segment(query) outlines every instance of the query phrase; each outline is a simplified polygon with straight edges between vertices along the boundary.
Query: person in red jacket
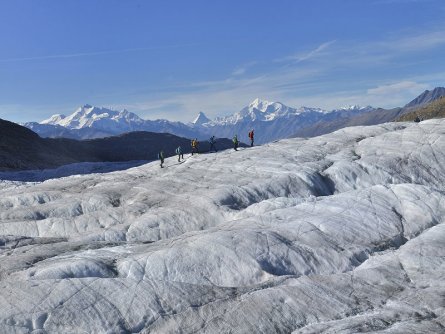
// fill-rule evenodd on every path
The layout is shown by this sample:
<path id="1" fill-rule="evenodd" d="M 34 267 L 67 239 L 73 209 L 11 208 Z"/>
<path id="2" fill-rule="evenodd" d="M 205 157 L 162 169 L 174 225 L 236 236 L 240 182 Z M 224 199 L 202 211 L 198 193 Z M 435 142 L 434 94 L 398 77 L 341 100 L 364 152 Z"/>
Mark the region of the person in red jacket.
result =
<path id="1" fill-rule="evenodd" d="M 251 142 L 251 147 L 253 147 L 254 141 L 254 130 L 252 129 L 248 134 L 249 138 Z"/>

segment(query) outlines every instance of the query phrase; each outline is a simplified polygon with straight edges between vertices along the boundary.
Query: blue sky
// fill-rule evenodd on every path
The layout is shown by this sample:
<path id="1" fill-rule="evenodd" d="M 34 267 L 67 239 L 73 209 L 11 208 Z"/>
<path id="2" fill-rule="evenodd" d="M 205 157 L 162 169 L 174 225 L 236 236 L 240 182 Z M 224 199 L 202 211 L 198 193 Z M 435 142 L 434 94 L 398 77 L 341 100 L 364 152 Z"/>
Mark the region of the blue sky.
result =
<path id="1" fill-rule="evenodd" d="M 293 107 L 305 106 L 329 109 L 354 104 L 392 107 L 404 105 L 424 90 L 445 84 L 445 0 L 277 0 L 271 1 L 255 0 L 186 0 L 143 1 L 139 0 L 0 0 L 0 118 L 18 122 L 42 120 L 56 113 L 71 114 L 79 105 L 88 104 L 130 110 L 147 119 L 166 118 L 171 120 L 190 121 L 201 110 L 211 117 L 234 113 L 258 97 L 272 101 L 278 101 Z"/>

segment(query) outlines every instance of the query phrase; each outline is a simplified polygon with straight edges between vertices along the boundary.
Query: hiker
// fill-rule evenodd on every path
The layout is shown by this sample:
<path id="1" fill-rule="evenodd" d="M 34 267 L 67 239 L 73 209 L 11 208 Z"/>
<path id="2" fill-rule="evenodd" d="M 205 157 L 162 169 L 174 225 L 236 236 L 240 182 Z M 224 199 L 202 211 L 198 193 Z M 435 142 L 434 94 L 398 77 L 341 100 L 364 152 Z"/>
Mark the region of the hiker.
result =
<path id="1" fill-rule="evenodd" d="M 197 138 L 193 139 L 192 139 L 191 143 L 192 151 L 192 156 L 195 153 L 199 153 L 198 147 L 198 143 Z"/>
<path id="2" fill-rule="evenodd" d="M 160 159 L 160 167 L 163 168 L 164 158 L 164 153 L 162 149 L 158 154 L 158 159 Z"/>
<path id="3" fill-rule="evenodd" d="M 210 146 L 209 152 L 212 152 L 212 150 L 216 152 L 217 152 L 217 150 L 215 144 L 216 142 L 214 134 L 209 140 Z"/>
<path id="4" fill-rule="evenodd" d="M 235 135 L 232 140 L 234 145 L 234 149 L 236 152 L 239 144 L 238 140 L 237 135 Z"/>
<path id="5" fill-rule="evenodd" d="M 182 156 L 183 161 L 184 159 L 183 154 L 181 146 L 178 146 L 176 149 L 176 153 L 178 156 L 178 162 L 182 161 L 180 160 Z"/>
<path id="6" fill-rule="evenodd" d="M 419 116 L 417 114 L 416 117 L 414 120 L 414 122 L 419 123 L 421 120 Z"/>
<path id="7" fill-rule="evenodd" d="M 254 141 L 254 130 L 252 129 L 248 134 L 249 138 L 251 142 L 251 147 L 253 147 Z"/>

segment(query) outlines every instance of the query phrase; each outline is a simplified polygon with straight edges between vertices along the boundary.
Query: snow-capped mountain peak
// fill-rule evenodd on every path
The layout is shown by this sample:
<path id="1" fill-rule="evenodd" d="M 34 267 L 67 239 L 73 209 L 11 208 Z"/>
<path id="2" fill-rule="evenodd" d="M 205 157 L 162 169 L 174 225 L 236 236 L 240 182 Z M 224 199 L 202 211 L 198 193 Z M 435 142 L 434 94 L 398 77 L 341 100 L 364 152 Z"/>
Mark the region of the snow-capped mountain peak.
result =
<path id="1" fill-rule="evenodd" d="M 201 110 L 198 115 L 194 120 L 191 124 L 200 125 L 210 122 L 210 120 Z"/>
<path id="2" fill-rule="evenodd" d="M 262 112 L 266 112 L 266 110 L 272 105 L 276 103 L 265 100 L 261 100 L 260 98 L 256 98 L 254 101 L 249 104 L 248 108 L 251 109 L 256 109 L 262 111 Z"/>
<path id="3" fill-rule="evenodd" d="M 280 110 L 284 110 L 293 109 L 286 106 L 280 102 L 273 102 L 256 98 L 254 101 L 249 104 L 248 109 L 252 111 L 253 110 L 259 110 L 260 112 L 269 114 L 274 113 Z"/>
<path id="4" fill-rule="evenodd" d="M 342 110 L 359 110 L 363 108 L 359 105 L 347 105 L 340 108 Z"/>
<path id="5" fill-rule="evenodd" d="M 360 111 L 364 112 L 372 110 L 374 110 L 375 109 L 371 106 L 368 106 L 370 105 L 364 107 L 359 105 L 347 105 L 335 110 L 340 111 Z"/>
<path id="6" fill-rule="evenodd" d="M 76 111 L 69 116 L 59 115 L 55 115 L 40 123 L 43 124 L 59 125 L 71 129 L 94 128 L 111 130 L 118 129 L 129 131 L 133 130 L 135 125 L 140 125 L 145 121 L 135 114 L 126 110 L 118 111 L 102 107 L 98 107 L 86 104 L 74 110 Z"/>
<path id="7" fill-rule="evenodd" d="M 304 113 L 314 113 L 319 114 L 324 112 L 323 110 L 316 108 L 310 108 L 302 107 L 297 109 L 289 107 L 280 102 L 273 102 L 256 98 L 255 100 L 238 112 L 232 115 L 224 117 L 218 117 L 210 124 L 214 126 L 228 126 L 240 123 L 261 122 L 261 124 L 255 124 L 256 128 L 267 126 L 273 121 L 284 120 L 284 121 Z M 247 128 L 251 128 L 253 126 L 248 124 Z"/>
<path id="8" fill-rule="evenodd" d="M 52 115 L 51 117 L 40 122 L 40 124 L 56 124 L 65 118 L 66 118 L 66 116 L 62 114 L 54 114 L 56 115 Z"/>
<path id="9" fill-rule="evenodd" d="M 234 116 L 238 120 L 247 118 L 253 120 L 259 120 L 270 121 L 282 116 L 290 113 L 293 114 L 295 113 L 295 109 L 288 107 L 283 104 L 279 102 L 273 102 L 257 98 L 238 113 Z"/>

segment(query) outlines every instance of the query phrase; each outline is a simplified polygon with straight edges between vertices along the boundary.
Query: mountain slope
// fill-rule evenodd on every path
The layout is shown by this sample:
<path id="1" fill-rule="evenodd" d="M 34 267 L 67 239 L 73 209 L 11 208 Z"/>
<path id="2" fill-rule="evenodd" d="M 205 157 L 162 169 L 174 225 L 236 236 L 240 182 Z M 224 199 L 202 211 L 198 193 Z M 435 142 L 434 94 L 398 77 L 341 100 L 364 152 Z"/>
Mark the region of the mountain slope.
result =
<path id="1" fill-rule="evenodd" d="M 412 101 L 405 105 L 405 109 L 417 108 L 423 106 L 436 100 L 440 98 L 441 97 L 445 96 L 445 88 L 443 87 L 437 87 L 431 91 L 430 90 L 426 90 Z"/>
<path id="2" fill-rule="evenodd" d="M 76 162 L 76 160 L 62 151 L 54 148 L 52 145 L 48 145 L 34 132 L 20 125 L 0 119 L 0 170 L 15 170 L 33 168 L 37 169 L 57 166 L 70 163 Z"/>
<path id="3" fill-rule="evenodd" d="M 347 117 L 335 117 L 335 114 L 332 115 L 333 117 L 320 120 L 315 123 L 299 129 L 294 133 L 292 137 L 313 137 L 329 133 L 349 126 L 374 125 L 380 124 L 392 121 L 400 114 L 402 109 L 398 108 L 387 110 L 388 109 L 377 108 L 366 113 L 351 115 Z"/>
<path id="4" fill-rule="evenodd" d="M 445 118 L 445 97 L 442 96 L 438 99 L 412 112 L 405 114 L 397 119 L 397 121 L 414 121 L 418 115 L 421 119 L 425 120 L 433 118 Z"/>
<path id="5" fill-rule="evenodd" d="M 228 333 L 325 332 L 348 333 L 369 332 L 442 333 L 445 325 L 445 311 L 443 305 L 445 266 L 445 195 L 443 191 L 445 180 L 445 123 L 444 119 L 413 123 L 394 123 L 368 127 L 347 128 L 324 136 L 308 139 L 291 139 L 248 149 L 188 157 L 184 163 L 178 165 L 173 157 L 166 159 L 166 168 L 162 170 L 154 163 L 115 173 L 71 177 L 34 184 L 0 182 L 0 332 L 77 332 Z"/>

